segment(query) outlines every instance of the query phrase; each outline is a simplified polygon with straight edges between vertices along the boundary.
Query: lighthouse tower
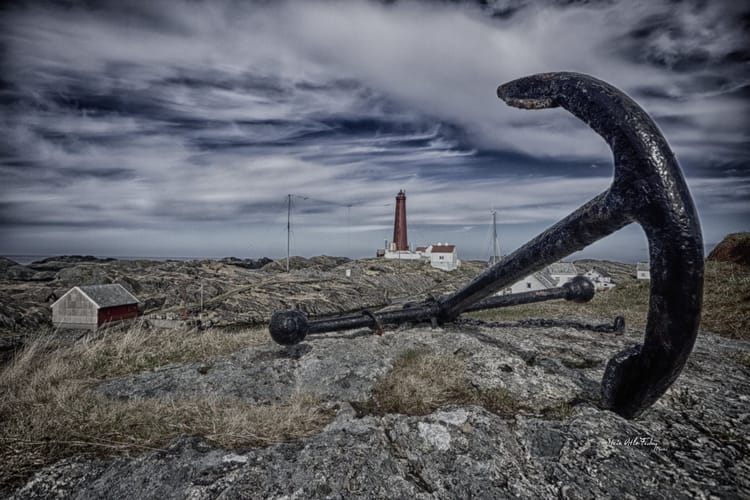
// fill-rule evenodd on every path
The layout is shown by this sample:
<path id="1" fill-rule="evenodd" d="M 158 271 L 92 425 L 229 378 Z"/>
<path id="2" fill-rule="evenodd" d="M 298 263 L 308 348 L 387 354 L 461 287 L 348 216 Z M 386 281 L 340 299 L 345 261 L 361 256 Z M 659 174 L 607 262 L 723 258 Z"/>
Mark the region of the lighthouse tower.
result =
<path id="1" fill-rule="evenodd" d="M 396 251 L 408 251 L 409 249 L 407 235 L 406 208 L 406 193 L 401 189 L 396 197 L 396 202 L 393 239 L 392 241 Z"/>

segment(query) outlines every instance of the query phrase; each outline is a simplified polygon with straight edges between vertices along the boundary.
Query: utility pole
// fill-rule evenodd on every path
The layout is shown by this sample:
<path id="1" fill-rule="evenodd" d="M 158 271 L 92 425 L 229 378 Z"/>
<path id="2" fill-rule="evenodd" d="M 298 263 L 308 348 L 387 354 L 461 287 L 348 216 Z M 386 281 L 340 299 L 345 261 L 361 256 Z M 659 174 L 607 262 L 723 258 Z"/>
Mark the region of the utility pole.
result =
<path id="1" fill-rule="evenodd" d="M 351 209 L 352 205 L 348 203 L 347 208 L 347 253 L 350 255 L 347 255 L 351 257 L 352 252 L 351 251 Z"/>
<path id="2" fill-rule="evenodd" d="M 288 194 L 287 197 L 288 210 L 287 225 L 287 248 L 286 269 L 287 274 L 290 269 L 290 233 L 291 211 L 291 194 Z"/>
<path id="3" fill-rule="evenodd" d="M 496 219 L 496 211 L 492 209 L 492 238 L 493 252 L 492 265 L 496 264 L 499 260 L 499 247 L 497 238 Z"/>

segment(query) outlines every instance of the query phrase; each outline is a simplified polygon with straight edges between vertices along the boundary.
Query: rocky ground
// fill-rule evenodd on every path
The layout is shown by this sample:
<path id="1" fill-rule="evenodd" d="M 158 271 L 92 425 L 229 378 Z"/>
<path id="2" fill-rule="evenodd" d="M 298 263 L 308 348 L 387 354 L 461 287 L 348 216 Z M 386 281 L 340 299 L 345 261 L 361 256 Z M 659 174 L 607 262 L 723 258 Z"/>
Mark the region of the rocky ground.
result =
<path id="1" fill-rule="evenodd" d="M 571 321 L 490 324 L 474 319 L 433 329 L 423 325 L 405 325 L 379 336 L 366 329 L 312 336 L 294 347 L 282 347 L 267 339 L 218 357 L 204 356 L 198 348 L 188 361 L 129 371 L 128 375 L 81 381 L 98 398 L 115 403 L 207 401 L 235 401 L 253 408 L 282 407 L 302 395 L 313 397 L 326 418 L 305 437 L 270 441 L 263 445 L 221 446 L 207 434 L 183 436 L 138 453 L 76 452 L 35 467 L 36 472 L 0 493 L 15 498 L 436 498 L 750 498 L 750 342 L 702 331 L 683 373 L 663 397 L 637 420 L 628 421 L 600 407 L 599 384 L 607 360 L 625 347 L 642 341 L 643 331 L 629 323 L 623 335 L 570 327 Z M 75 284 L 120 282 L 140 297 L 148 311 L 194 311 L 203 282 L 206 312 L 215 324 L 264 323 L 274 311 L 296 306 L 315 316 L 386 305 L 398 307 L 406 301 L 450 292 L 481 271 L 481 265 L 469 263 L 456 273 L 438 271 L 425 264 L 366 259 L 358 261 L 327 257 L 291 260 L 291 273 L 285 273 L 285 262 L 225 261 L 115 261 L 69 256 L 26 266 L 0 259 L 1 320 L 7 344 L 49 321 L 48 303 Z M 579 264 L 600 267 L 618 280 L 632 280 L 633 266 L 593 261 Z M 582 305 L 579 317 L 569 308 L 564 318 L 590 324 L 613 321 Z M 128 429 L 113 421 L 106 424 L 125 437 Z M 100 425 L 94 417 L 80 415 L 93 429 Z M 738 295 L 734 310 L 746 307 L 747 299 Z M 746 280 L 747 270 L 731 267 L 731 272 Z M 13 444 L 3 445 L 8 457 L 13 455 Z M 746 288 L 735 288 L 734 295 L 746 294 Z"/>
<path id="2" fill-rule="evenodd" d="M 22 345 L 27 334 L 52 329 L 50 305 L 74 286 L 96 284 L 120 283 L 140 300 L 139 309 L 145 317 L 197 319 L 200 315 L 203 325 L 218 327 L 266 324 L 274 311 L 297 308 L 316 316 L 353 311 L 450 293 L 481 271 L 483 265 L 467 262 L 457 271 L 449 273 L 432 268 L 427 262 L 399 262 L 382 259 L 365 259 L 353 261 L 347 258 L 322 256 L 309 258 L 292 257 L 288 274 L 285 260 L 227 258 L 218 260 L 168 261 L 99 259 L 89 256 L 63 256 L 46 259 L 24 266 L 0 256 L 0 364 Z M 203 308 L 201 312 L 201 293 L 203 297 Z"/>
<path id="3" fill-rule="evenodd" d="M 39 498 L 498 498 L 747 498 L 750 494 L 750 366 L 747 343 L 702 333 L 682 376 L 656 405 L 637 420 L 629 421 L 599 407 L 599 383 L 606 361 L 617 351 L 640 340 L 642 333 L 630 329 L 622 336 L 567 328 L 491 327 L 461 323 L 443 328 L 404 327 L 376 336 L 365 330 L 319 335 L 289 349 L 269 342 L 215 361 L 170 365 L 100 383 L 96 391 L 116 399 L 231 396 L 256 405 L 278 401 L 300 392 L 317 395 L 336 412 L 332 421 L 311 437 L 264 447 L 224 449 L 200 437 L 181 437 L 164 448 L 133 457 L 107 458 L 72 457 L 40 471 L 11 497 L 16 499 Z M 422 416 L 382 411 L 376 400 L 377 385 L 400 363 L 413 358 L 416 352 L 460 361 L 468 386 L 480 392 L 501 388 L 508 397 L 499 405 L 446 404 Z"/>
<path id="4" fill-rule="evenodd" d="M 25 266 L 0 256 L 0 334 L 15 335 L 51 326 L 50 304 L 74 286 L 94 284 L 120 283 L 142 301 L 140 307 L 145 314 L 171 312 L 191 315 L 199 313 L 202 288 L 204 306 L 203 317 L 214 325 L 259 324 L 266 323 L 274 311 L 297 307 L 313 315 L 323 315 L 386 305 L 410 297 L 420 298 L 449 292 L 482 270 L 479 264 L 466 263 L 459 271 L 448 273 L 432 268 L 425 262 L 399 262 L 382 259 L 366 259 L 351 261 L 347 258 L 322 256 L 306 259 L 299 257 L 291 258 L 291 273 L 285 273 L 286 261 L 277 261 L 228 258 L 219 260 L 167 261 L 98 259 L 93 257 L 69 256 L 52 258 Z"/>

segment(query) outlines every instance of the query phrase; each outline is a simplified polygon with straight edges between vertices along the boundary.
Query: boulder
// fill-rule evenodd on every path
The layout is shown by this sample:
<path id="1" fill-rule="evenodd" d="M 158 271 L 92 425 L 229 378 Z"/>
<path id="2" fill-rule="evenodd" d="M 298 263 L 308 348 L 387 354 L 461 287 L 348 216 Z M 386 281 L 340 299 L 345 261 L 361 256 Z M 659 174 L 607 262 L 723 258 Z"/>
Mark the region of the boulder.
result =
<path id="1" fill-rule="evenodd" d="M 741 232 L 727 235 L 708 255 L 707 260 L 718 262 L 729 262 L 746 266 L 750 266 L 750 232 Z"/>

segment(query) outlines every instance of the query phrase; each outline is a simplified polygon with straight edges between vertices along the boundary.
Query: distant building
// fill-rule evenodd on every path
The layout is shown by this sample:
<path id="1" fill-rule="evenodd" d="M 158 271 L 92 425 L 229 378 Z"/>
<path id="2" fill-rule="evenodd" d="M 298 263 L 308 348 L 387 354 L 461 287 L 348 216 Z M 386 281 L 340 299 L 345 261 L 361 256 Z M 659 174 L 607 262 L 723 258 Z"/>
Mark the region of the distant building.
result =
<path id="1" fill-rule="evenodd" d="M 384 249 L 376 249 L 376 256 L 388 259 L 407 260 L 429 260 L 433 267 L 448 271 L 452 271 L 460 266 L 455 245 L 444 244 L 440 243 L 433 245 L 418 247 L 411 252 L 407 237 L 406 202 L 406 193 L 401 189 L 396 197 L 393 240 L 389 244 L 386 240 Z"/>
<path id="2" fill-rule="evenodd" d="M 429 260 L 431 266 L 440 269 L 447 271 L 452 271 L 461 266 L 461 260 L 458 258 L 456 245 L 452 245 L 447 243 L 439 243 L 430 245 L 417 247 L 414 252 L 410 251 L 395 251 L 392 243 L 389 249 L 385 251 L 383 256 L 388 259 L 415 260 Z"/>
<path id="3" fill-rule="evenodd" d="M 404 190 L 400 190 L 396 197 L 396 204 L 394 224 L 394 232 L 392 244 L 394 251 L 409 251 L 407 232 L 406 205 L 406 195 Z"/>
<path id="4" fill-rule="evenodd" d="M 569 262 L 556 262 L 551 264 L 546 268 L 550 275 L 555 281 L 557 286 L 561 286 L 570 281 L 579 274 L 579 273 L 574 264 Z"/>
<path id="5" fill-rule="evenodd" d="M 391 244 L 389 249 L 384 251 L 383 256 L 387 259 L 410 260 L 419 260 L 423 258 L 421 254 L 407 250 L 403 251 L 393 250 L 394 246 L 395 245 Z"/>
<path id="6" fill-rule="evenodd" d="M 532 274 L 504 289 L 498 294 L 505 294 L 527 292 L 541 290 L 558 287 L 570 281 L 580 273 L 572 263 L 562 262 L 558 262 L 550 265 L 539 271 Z"/>
<path id="7" fill-rule="evenodd" d="M 138 315 L 137 305 L 139 300 L 119 284 L 75 286 L 51 305 L 53 325 L 61 327 L 95 329 L 104 324 L 134 318 Z"/>
<path id="8" fill-rule="evenodd" d="M 583 275 L 590 279 L 594 284 L 596 291 L 605 291 L 610 289 L 616 286 L 611 277 L 607 272 L 601 269 L 592 268 Z"/>
<path id="9" fill-rule="evenodd" d="M 422 258 L 420 254 L 410 251 L 410 247 L 408 243 L 407 234 L 406 203 L 406 196 L 405 191 L 400 190 L 396 197 L 393 239 L 389 245 L 387 241 L 382 253 L 379 249 L 376 255 L 384 257 L 388 259 L 411 260 L 418 260 Z"/>
<path id="10" fill-rule="evenodd" d="M 636 278 L 644 280 L 650 280 L 650 264 L 647 262 L 638 262 L 636 265 Z"/>
<path id="11" fill-rule="evenodd" d="M 459 267 L 461 263 L 457 255 L 456 245 L 439 243 L 426 247 L 418 247 L 417 252 L 425 258 L 429 258 L 431 266 L 440 269 L 448 271 L 452 271 Z M 424 250 L 420 251 L 423 248 Z"/>
<path id="12" fill-rule="evenodd" d="M 552 277 L 547 267 L 526 277 L 523 279 L 518 281 L 502 291 L 500 294 L 506 294 L 526 292 L 548 289 L 556 287 L 557 283 L 556 279 Z"/>

